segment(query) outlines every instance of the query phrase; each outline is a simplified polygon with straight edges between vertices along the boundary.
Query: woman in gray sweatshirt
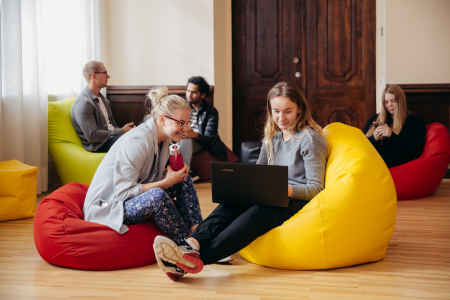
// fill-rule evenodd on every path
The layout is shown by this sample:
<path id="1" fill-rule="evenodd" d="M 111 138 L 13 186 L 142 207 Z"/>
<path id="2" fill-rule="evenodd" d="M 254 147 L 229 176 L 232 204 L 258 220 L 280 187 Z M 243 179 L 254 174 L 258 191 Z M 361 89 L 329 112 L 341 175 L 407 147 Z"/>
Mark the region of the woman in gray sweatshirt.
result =
<path id="1" fill-rule="evenodd" d="M 152 111 L 146 117 L 142 124 L 123 135 L 108 152 L 97 169 L 86 196 L 84 207 L 85 220 L 106 225 L 122 234 L 128 231 L 128 225 L 144 222 L 154 215 L 157 225 L 172 238 L 184 238 L 189 236 L 202 220 L 199 204 L 195 188 L 186 165 L 181 170 L 174 172 L 169 165 L 167 175 L 163 176 L 166 164 L 169 158 L 169 147 L 171 140 L 179 142 L 189 126 L 191 109 L 185 100 L 176 95 L 168 95 L 167 87 L 160 87 L 150 91 L 148 95 L 152 102 Z M 177 196 L 177 208 L 172 199 Z"/>
<path id="2" fill-rule="evenodd" d="M 161 236 L 155 238 L 154 247 L 159 267 L 173 280 L 177 281 L 186 273 L 197 273 L 201 271 L 204 264 L 211 264 L 233 254 L 247 246 L 257 238 L 272 229 L 283 224 L 300 210 L 324 188 L 327 148 L 327 144 L 322 132 L 322 128 L 312 119 L 310 107 L 307 101 L 301 92 L 295 85 L 284 82 L 280 82 L 273 87 L 268 94 L 267 107 L 267 119 L 264 131 L 264 141 L 257 164 L 263 164 L 288 166 L 288 180 L 287 185 L 289 200 L 288 208 L 276 207 L 268 207 L 256 205 L 248 206 L 242 205 L 220 204 L 196 229 L 188 239 L 171 239 Z"/>

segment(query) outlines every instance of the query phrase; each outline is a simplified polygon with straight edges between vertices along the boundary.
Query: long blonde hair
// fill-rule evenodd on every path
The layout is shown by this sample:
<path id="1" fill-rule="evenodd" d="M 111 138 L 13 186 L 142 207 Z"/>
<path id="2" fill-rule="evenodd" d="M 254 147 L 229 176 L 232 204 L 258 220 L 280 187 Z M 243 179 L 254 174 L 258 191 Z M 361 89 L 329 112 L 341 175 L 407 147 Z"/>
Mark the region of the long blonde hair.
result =
<path id="1" fill-rule="evenodd" d="M 387 85 L 382 94 L 381 101 L 381 106 L 382 108 L 380 113 L 375 122 L 379 122 L 383 124 L 387 124 L 390 123 L 390 127 L 394 133 L 398 135 L 402 129 L 407 117 L 410 113 L 407 109 L 406 97 L 401 87 L 395 84 Z M 387 110 L 384 103 L 386 94 L 393 94 L 395 98 L 397 104 L 395 107 L 393 121 L 390 114 Z M 367 137 L 371 137 L 375 130 L 375 126 L 372 125 L 366 134 Z"/>
<path id="2" fill-rule="evenodd" d="M 273 119 L 271 104 L 271 100 L 277 97 L 283 96 L 288 98 L 293 102 L 297 104 L 301 111 L 298 115 L 296 120 L 292 126 L 288 128 L 293 137 L 297 139 L 296 132 L 309 128 L 315 130 L 323 137 L 322 127 L 315 122 L 312 118 L 310 105 L 298 87 L 290 83 L 284 82 L 279 82 L 269 91 L 267 99 L 267 116 L 264 131 L 264 143 L 268 157 L 268 164 L 273 164 L 273 143 L 272 139 L 280 130 L 280 129 Z"/>
<path id="3" fill-rule="evenodd" d="M 150 90 L 147 95 L 147 99 L 151 100 L 152 107 L 149 113 L 144 117 L 144 122 L 153 117 L 155 123 L 158 118 L 161 115 L 171 116 L 174 110 L 181 108 L 191 111 L 189 104 L 184 99 L 177 95 L 168 94 L 168 88 L 165 86 L 158 86 Z"/>

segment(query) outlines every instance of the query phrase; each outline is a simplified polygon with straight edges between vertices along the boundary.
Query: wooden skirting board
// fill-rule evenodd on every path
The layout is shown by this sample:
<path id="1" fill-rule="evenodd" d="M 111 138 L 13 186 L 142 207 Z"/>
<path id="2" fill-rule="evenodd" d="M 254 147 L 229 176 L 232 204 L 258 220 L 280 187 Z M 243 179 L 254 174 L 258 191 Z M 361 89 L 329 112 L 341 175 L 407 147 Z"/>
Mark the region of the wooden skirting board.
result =
<path id="1" fill-rule="evenodd" d="M 442 123 L 450 130 L 450 84 L 399 84 L 405 93 L 409 109 L 423 118 L 426 125 L 436 122 Z M 150 106 L 150 100 L 146 101 L 147 97 L 146 95 L 151 88 L 156 87 L 155 85 L 150 85 L 146 86 L 107 86 L 107 96 L 111 103 L 113 115 L 116 122 L 120 127 L 129 122 L 133 122 L 137 125 L 141 123 Z M 182 85 L 167 85 L 170 94 L 175 94 L 185 98 L 186 86 Z M 210 94 L 206 99 L 209 103 L 214 104 L 214 85 L 210 89 Z M 450 168 L 446 173 L 445 178 L 450 178 Z"/>
<path id="2" fill-rule="evenodd" d="M 422 117 L 426 125 L 436 122 L 438 122 L 444 125 L 450 130 L 450 84 L 399 84 L 405 93 L 407 101 L 408 109 Z M 445 178 L 450 178 L 450 165 L 444 177 Z"/>
<path id="3" fill-rule="evenodd" d="M 450 129 L 450 84 L 400 84 L 400 86 L 404 91 L 406 96 L 408 109 L 422 117 L 426 125 L 430 124 L 434 122 L 438 122 Z"/>

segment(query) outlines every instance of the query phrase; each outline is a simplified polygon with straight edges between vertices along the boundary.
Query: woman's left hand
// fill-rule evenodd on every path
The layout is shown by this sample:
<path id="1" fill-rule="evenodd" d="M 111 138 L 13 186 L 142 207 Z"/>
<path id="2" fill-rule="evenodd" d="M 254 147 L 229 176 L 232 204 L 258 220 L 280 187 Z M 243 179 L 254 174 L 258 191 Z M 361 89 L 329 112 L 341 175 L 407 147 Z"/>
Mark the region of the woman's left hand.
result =
<path id="1" fill-rule="evenodd" d="M 387 138 L 391 137 L 392 131 L 392 129 L 386 124 L 380 126 L 376 129 L 379 130 L 380 135 L 384 137 L 388 137 Z"/>
<path id="2" fill-rule="evenodd" d="M 293 193 L 293 189 L 291 185 L 288 185 L 288 196 L 289 198 L 292 197 Z"/>
<path id="3" fill-rule="evenodd" d="M 169 187 L 180 182 L 184 181 L 189 174 L 189 168 L 184 163 L 184 167 L 178 171 L 173 171 L 169 165 L 167 168 L 168 172 L 164 181 L 166 181 L 169 183 Z"/>

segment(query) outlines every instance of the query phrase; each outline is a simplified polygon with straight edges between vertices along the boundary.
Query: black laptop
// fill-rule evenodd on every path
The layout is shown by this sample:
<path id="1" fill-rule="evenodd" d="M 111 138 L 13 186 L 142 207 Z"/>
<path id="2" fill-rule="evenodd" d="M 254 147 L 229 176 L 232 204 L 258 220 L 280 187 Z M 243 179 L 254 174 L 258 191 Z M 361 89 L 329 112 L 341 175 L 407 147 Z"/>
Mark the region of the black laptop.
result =
<path id="1" fill-rule="evenodd" d="M 261 165 L 218 162 L 211 162 L 211 172 L 212 202 L 217 203 L 244 205 L 257 205 L 281 207 L 288 207 L 288 166 Z"/>

